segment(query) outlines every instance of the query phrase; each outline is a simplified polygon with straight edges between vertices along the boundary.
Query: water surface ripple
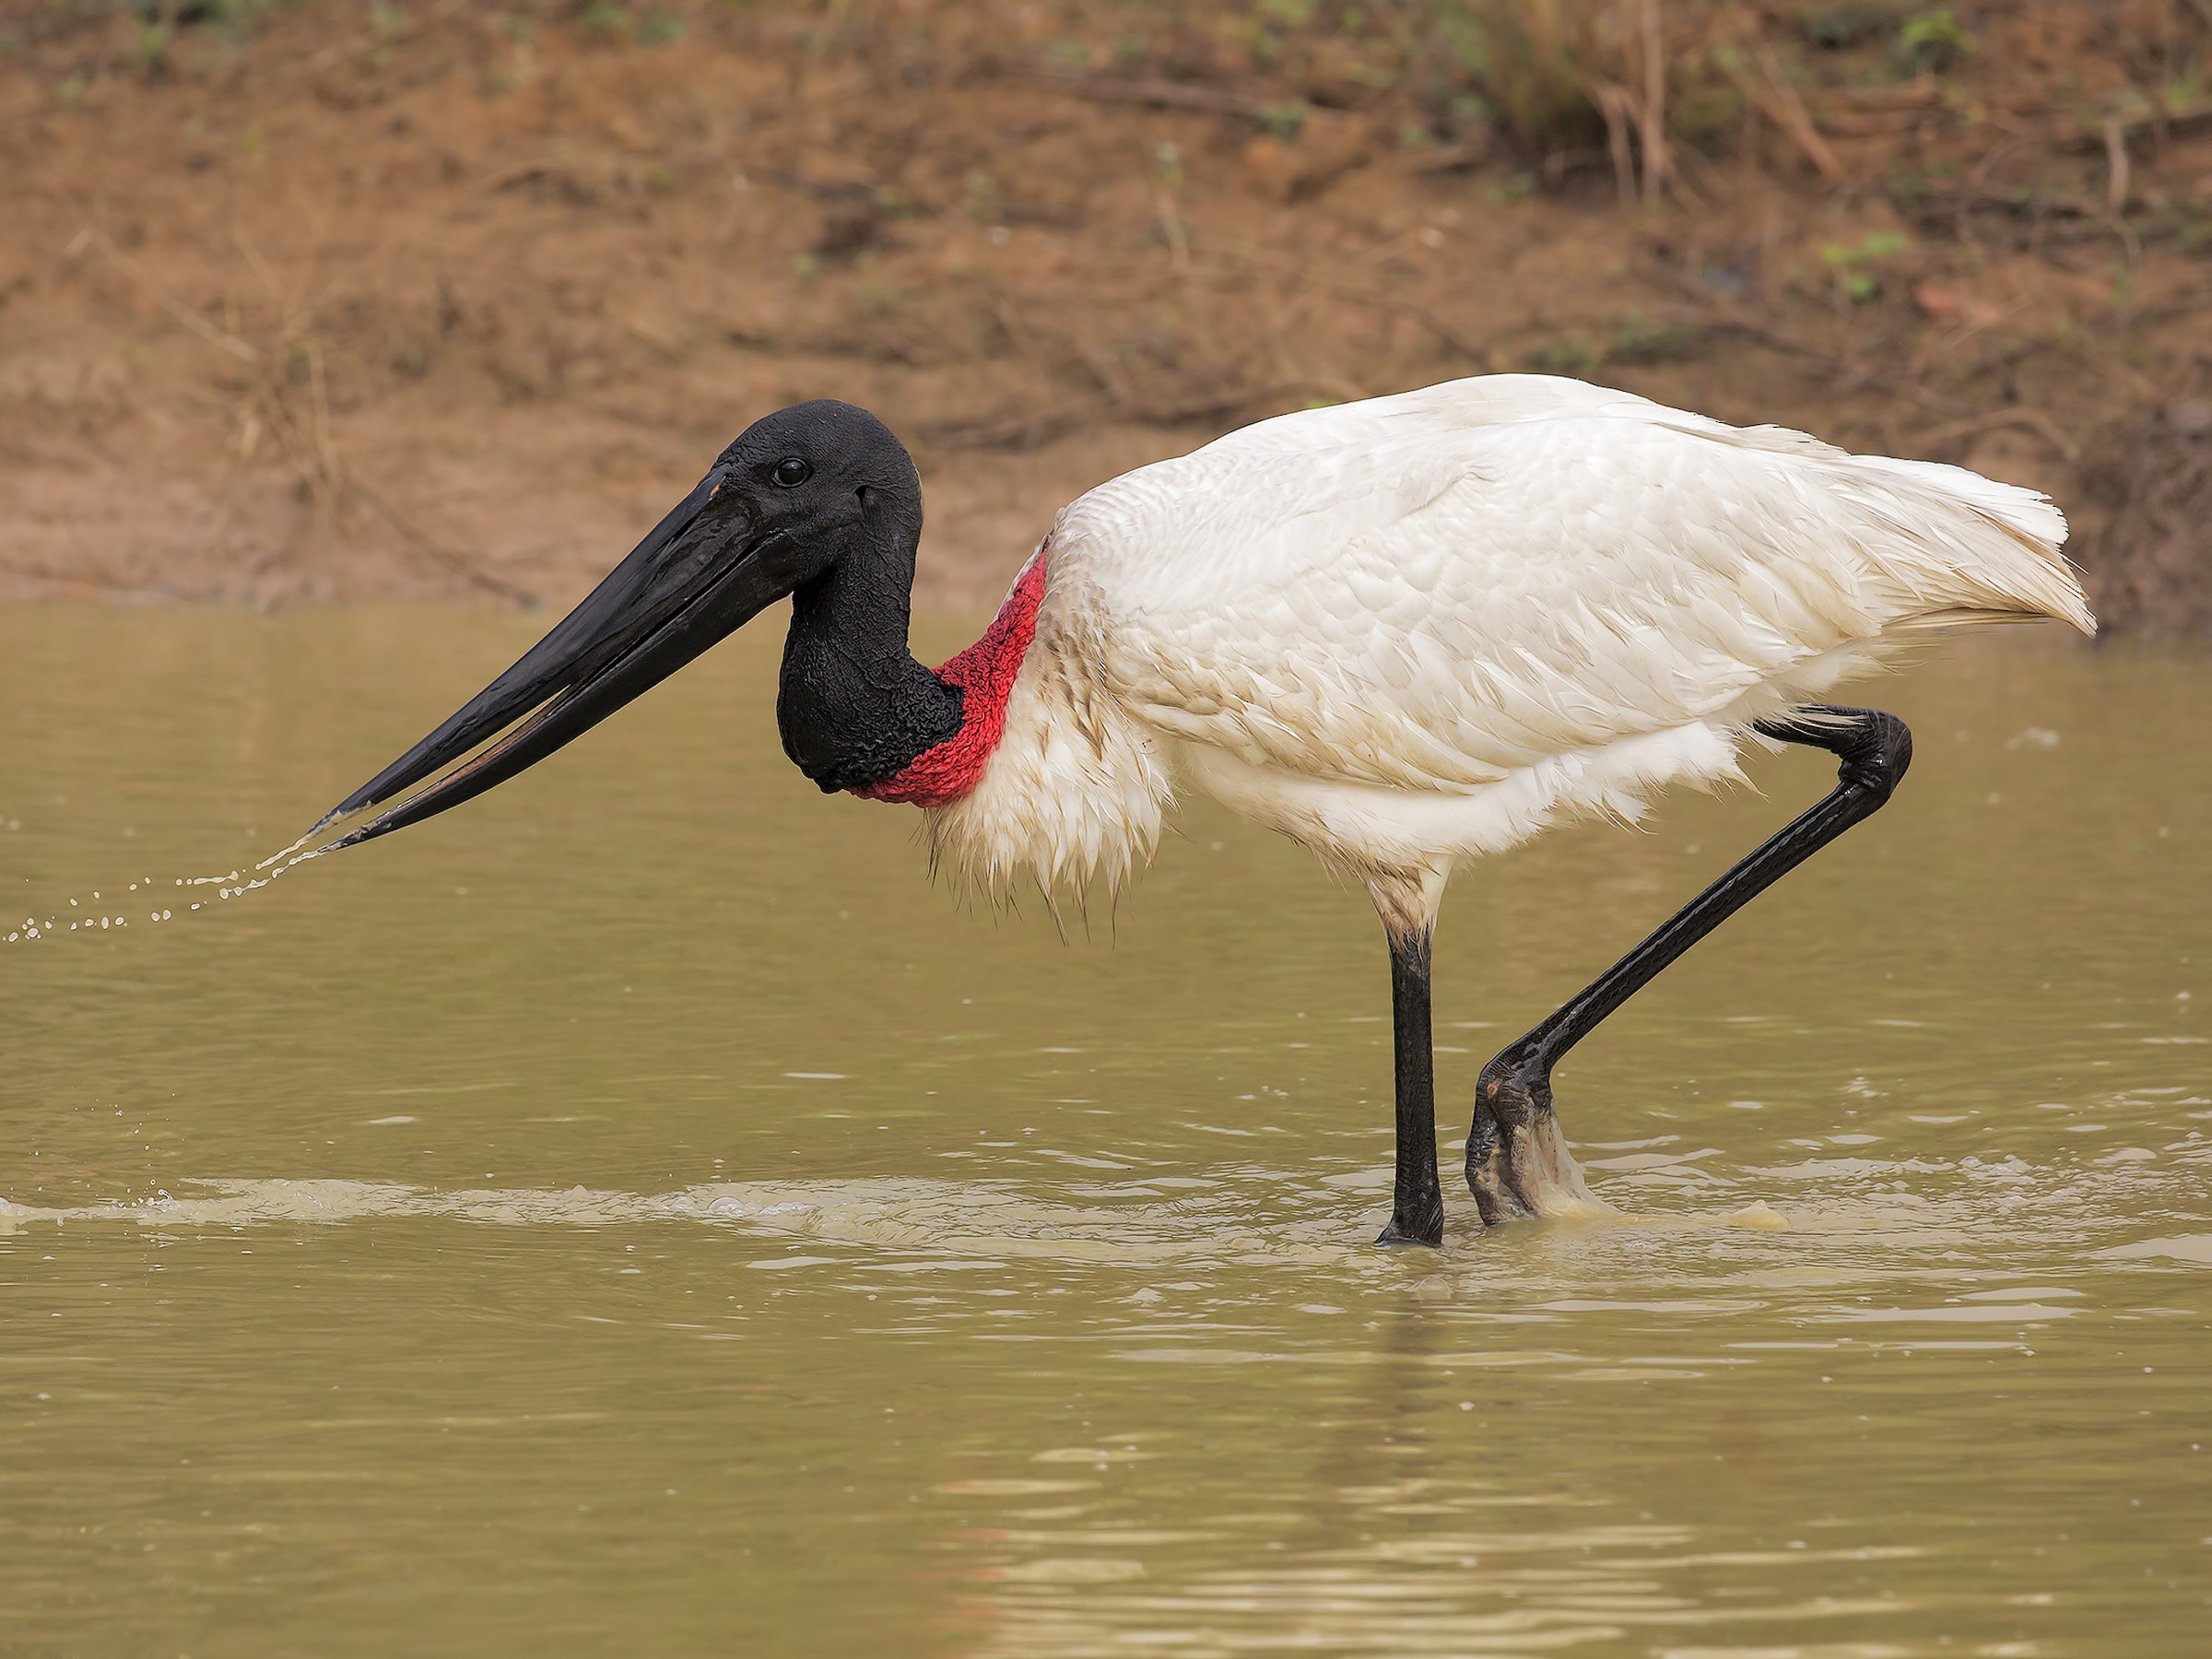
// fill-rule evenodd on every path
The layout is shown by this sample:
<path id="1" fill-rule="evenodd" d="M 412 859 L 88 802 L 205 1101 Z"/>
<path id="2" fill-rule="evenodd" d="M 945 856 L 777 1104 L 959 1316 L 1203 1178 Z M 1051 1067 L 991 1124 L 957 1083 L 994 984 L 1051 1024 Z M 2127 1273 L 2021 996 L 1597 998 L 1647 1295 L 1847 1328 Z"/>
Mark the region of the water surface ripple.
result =
<path id="1" fill-rule="evenodd" d="M 56 609 L 0 616 L 0 873 L 22 918 L 173 911 L 160 924 L 53 931 L 0 948 L 10 1040 L 0 1077 L 0 1648 L 37 1652 L 677 1653 L 1630 1655 L 1735 1659 L 2195 1654 L 2212 1613 L 2212 1031 L 2202 1017 L 2212 780 L 2163 734 L 2212 687 L 2205 660 L 2010 642 L 1950 649 L 1868 695 L 1913 722 L 1921 758 L 1892 807 L 1730 923 L 1561 1068 L 1561 1112 L 1610 1215 L 1481 1234 L 1457 1181 L 1443 1252 L 1377 1253 L 1389 1163 L 1387 975 L 1373 919 L 1294 849 L 1201 808 L 1136 889 L 1064 947 L 1041 910 L 978 915 L 926 883 L 911 813 L 818 796 L 776 751 L 772 640 L 740 640 L 542 769 L 456 814 L 192 911 L 174 878 L 253 866 L 526 644 L 530 619 L 454 614 L 132 615 Z M 1670 800 L 1648 833 L 1574 830 L 1462 877 L 1438 941 L 1439 1073 L 1453 1140 L 1479 1063 L 1826 783 L 1814 758 L 1761 762 L 1759 795 Z"/>

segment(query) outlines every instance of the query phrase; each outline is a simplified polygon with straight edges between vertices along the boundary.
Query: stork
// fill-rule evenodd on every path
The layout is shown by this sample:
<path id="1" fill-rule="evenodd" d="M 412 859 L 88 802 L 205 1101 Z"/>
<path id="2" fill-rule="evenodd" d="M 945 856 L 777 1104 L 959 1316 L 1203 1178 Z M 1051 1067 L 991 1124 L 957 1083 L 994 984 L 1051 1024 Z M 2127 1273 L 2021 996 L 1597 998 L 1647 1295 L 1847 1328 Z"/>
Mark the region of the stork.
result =
<path id="1" fill-rule="evenodd" d="M 776 711 L 785 753 L 820 790 L 922 807 L 934 859 L 987 888 L 1122 882 L 1151 852 L 1178 792 L 1195 788 L 1301 843 L 1371 896 L 1388 940 L 1394 1009 L 1396 1156 L 1392 1214 L 1378 1243 L 1438 1245 L 1442 1238 L 1430 1032 L 1430 937 L 1454 867 L 1575 818 L 1635 821 L 1662 786 L 1735 780 L 1747 751 L 1807 744 L 1837 757 L 1837 784 L 1480 1071 L 1464 1168 L 1483 1224 L 1564 1212 L 1593 1202 L 1559 1129 L 1550 1079 L 1563 1054 L 1747 900 L 1885 804 L 1910 763 L 1911 734 L 1894 715 L 1824 701 L 1835 685 L 1934 628 L 2046 616 L 2094 631 L 2081 587 L 2059 551 L 2067 526 L 2045 498 L 1947 465 L 1854 454 L 1778 427 L 1740 428 L 1571 379 L 1500 374 L 1276 418 L 1100 485 L 1062 510 L 979 642 L 932 671 L 907 644 L 923 497 L 910 453 L 877 418 L 843 402 L 808 401 L 757 420 L 604 582 L 519 662 L 322 821 L 385 807 L 316 851 L 365 842 L 470 799 L 557 750 L 786 595 L 793 600 Z"/>

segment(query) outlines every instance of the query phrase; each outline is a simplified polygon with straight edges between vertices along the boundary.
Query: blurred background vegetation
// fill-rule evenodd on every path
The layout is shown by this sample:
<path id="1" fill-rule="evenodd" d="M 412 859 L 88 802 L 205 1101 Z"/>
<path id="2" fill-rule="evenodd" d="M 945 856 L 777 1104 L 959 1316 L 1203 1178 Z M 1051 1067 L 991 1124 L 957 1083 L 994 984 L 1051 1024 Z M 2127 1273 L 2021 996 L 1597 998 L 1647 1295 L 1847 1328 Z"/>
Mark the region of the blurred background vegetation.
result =
<path id="1" fill-rule="evenodd" d="M 1100 477 L 1266 413 L 1467 373 L 1514 370 L 1588 375 L 1740 421 L 1782 420 L 1857 446 L 1955 461 L 2050 490 L 2069 512 L 2100 611 L 2118 629 L 2164 635 L 2212 630 L 2212 0 L 6 0 L 0 29 L 0 461 L 18 486 L 0 507 L 0 592 L 282 599 L 479 592 L 560 600 L 606 564 L 745 420 L 794 396 L 838 394 L 876 406 L 913 444 L 931 490 L 924 601 L 985 606 L 1062 500 Z"/>

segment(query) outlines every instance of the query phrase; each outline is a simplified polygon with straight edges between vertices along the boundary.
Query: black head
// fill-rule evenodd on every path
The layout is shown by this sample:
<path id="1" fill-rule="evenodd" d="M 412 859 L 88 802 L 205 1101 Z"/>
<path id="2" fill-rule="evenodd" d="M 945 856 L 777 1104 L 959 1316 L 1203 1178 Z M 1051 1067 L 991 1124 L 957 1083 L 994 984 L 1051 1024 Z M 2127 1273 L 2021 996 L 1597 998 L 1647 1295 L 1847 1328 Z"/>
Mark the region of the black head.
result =
<path id="1" fill-rule="evenodd" d="M 760 540 L 789 541 L 794 569 L 805 566 L 793 588 L 819 574 L 850 547 L 865 516 L 919 503 L 919 480 L 911 456 L 888 428 L 865 409 L 835 400 L 815 400 L 788 407 L 756 421 L 724 450 L 703 483 L 714 506 L 725 513 L 742 512 Z"/>
<path id="2" fill-rule="evenodd" d="M 491 788 L 558 749 L 704 652 L 775 601 L 818 582 L 860 549 L 893 538 L 911 550 L 920 520 L 919 483 L 912 459 L 890 430 L 865 409 L 821 399 L 788 407 L 756 422 L 730 444 L 698 485 L 565 619 L 482 692 L 326 817 L 318 830 L 348 814 L 382 804 L 453 762 L 518 718 L 531 716 L 501 740 L 400 805 L 323 849 L 357 843 L 421 820 Z"/>

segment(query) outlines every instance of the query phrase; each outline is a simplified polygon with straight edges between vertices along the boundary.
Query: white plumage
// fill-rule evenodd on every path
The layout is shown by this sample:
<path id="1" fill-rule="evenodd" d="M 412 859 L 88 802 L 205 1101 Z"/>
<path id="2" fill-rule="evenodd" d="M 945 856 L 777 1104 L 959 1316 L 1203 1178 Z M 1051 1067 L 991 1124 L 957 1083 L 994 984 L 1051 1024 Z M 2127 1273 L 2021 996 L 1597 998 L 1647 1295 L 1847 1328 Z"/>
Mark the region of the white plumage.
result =
<path id="1" fill-rule="evenodd" d="M 1119 880 L 1151 850 L 1178 785 L 1195 786 L 1302 843 L 1370 889 L 1394 926 L 1430 920 L 1453 865 L 1578 816 L 1634 819 L 1654 788 L 1731 779 L 1751 723 L 1818 698 L 1917 630 L 1971 621 L 2047 616 L 2094 630 L 2079 585 L 2058 552 L 2066 524 L 2046 498 L 1947 465 L 1851 454 L 1794 431 L 1729 425 L 1571 380 L 1506 374 L 1275 418 L 1098 487 L 1062 511 L 1040 556 L 1049 560 L 1036 636 L 1009 699 L 1005 734 L 974 791 L 930 815 L 936 853 L 987 885 Z"/>

